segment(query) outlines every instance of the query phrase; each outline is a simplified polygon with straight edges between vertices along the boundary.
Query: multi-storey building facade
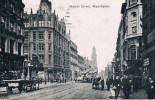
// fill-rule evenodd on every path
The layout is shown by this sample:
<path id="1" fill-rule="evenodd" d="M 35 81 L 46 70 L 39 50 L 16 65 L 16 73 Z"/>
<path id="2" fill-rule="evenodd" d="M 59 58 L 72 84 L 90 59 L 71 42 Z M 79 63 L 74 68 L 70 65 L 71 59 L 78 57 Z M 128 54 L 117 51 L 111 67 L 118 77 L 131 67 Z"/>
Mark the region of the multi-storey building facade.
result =
<path id="1" fill-rule="evenodd" d="M 22 0 L 1 0 L 0 3 L 0 70 L 1 75 L 2 73 L 6 75 L 8 79 L 11 79 L 13 73 L 10 72 L 12 72 L 20 74 L 19 70 L 20 71 L 21 69 L 22 71 L 24 58 L 23 53 L 23 42 L 24 44 L 23 30 L 24 26 L 23 21 L 23 13 L 25 5 L 23 4 Z"/>
<path id="2" fill-rule="evenodd" d="M 85 62 L 84 57 L 83 57 L 79 55 L 78 56 L 78 63 L 79 71 L 78 75 L 81 75 L 82 72 L 85 71 L 86 66 L 85 68 Z"/>
<path id="3" fill-rule="evenodd" d="M 122 4 L 122 9 L 121 11 L 122 15 L 122 19 L 120 24 L 118 33 L 117 46 L 116 51 L 117 49 L 116 57 L 115 62 L 116 60 L 116 67 L 118 67 L 118 71 L 121 71 L 122 73 L 129 74 L 140 74 L 139 71 L 138 72 L 141 63 L 139 53 L 142 46 L 142 29 L 141 24 L 142 24 L 141 20 L 142 16 L 142 5 L 141 0 L 126 0 L 126 2 Z"/>
<path id="4" fill-rule="evenodd" d="M 143 48 L 141 54 L 141 55 L 143 59 L 143 75 L 147 77 L 150 76 L 154 78 L 155 78 L 155 14 L 154 16 L 155 12 L 155 1 L 153 0 L 142 0 L 143 6 L 143 20 L 142 18 L 143 26 L 142 24 L 143 30 L 143 44 L 144 42 Z"/>
<path id="5" fill-rule="evenodd" d="M 77 45 L 72 41 L 71 40 L 70 51 L 70 58 L 71 66 L 72 78 L 71 76 L 72 80 L 75 80 L 78 75 L 79 71 L 78 60 L 78 56 Z"/>
<path id="6" fill-rule="evenodd" d="M 24 54 L 27 59 L 31 60 L 32 58 L 32 54 L 38 56 L 41 63 L 42 61 L 44 69 L 48 69 L 47 70 L 45 73 L 49 80 L 50 75 L 51 76 L 55 78 L 59 75 L 60 76 L 68 78 L 70 77 L 70 35 L 68 34 L 66 34 L 66 25 L 64 21 L 64 19 L 62 19 L 59 21 L 58 17 L 55 12 L 56 11 L 52 12 L 51 2 L 47 0 L 41 0 L 39 8 L 37 12 L 38 13 L 33 14 L 32 8 L 30 14 L 25 14 L 25 29 L 24 33 L 26 38 L 25 40 L 24 47 Z"/>
<path id="7" fill-rule="evenodd" d="M 119 75 L 123 76 L 124 72 L 123 71 L 126 66 L 124 66 L 124 50 L 123 52 L 124 48 L 124 47 L 123 43 L 125 42 L 125 39 L 123 33 L 123 17 L 120 22 L 120 23 L 118 31 L 117 45 L 116 48 L 117 53 L 116 54 L 116 60 L 115 58 L 116 64 L 116 72 L 119 72 Z"/>

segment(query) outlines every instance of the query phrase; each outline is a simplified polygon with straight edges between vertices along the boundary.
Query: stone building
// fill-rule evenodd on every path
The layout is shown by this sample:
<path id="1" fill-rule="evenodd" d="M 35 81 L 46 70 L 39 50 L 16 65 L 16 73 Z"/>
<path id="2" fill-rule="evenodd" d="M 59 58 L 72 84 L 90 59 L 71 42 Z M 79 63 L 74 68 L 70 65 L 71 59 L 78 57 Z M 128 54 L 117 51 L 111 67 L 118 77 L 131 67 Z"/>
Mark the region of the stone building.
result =
<path id="1" fill-rule="evenodd" d="M 78 75 L 81 75 L 82 72 L 85 71 L 85 62 L 84 57 L 83 57 L 79 55 L 78 56 L 78 64 L 79 70 Z"/>
<path id="2" fill-rule="evenodd" d="M 154 78 L 155 78 L 155 15 L 154 17 L 155 11 L 155 1 L 153 0 L 142 0 L 143 6 L 143 16 L 142 20 L 143 24 L 142 22 L 143 32 L 143 44 L 144 42 L 143 49 L 141 51 L 141 55 L 143 59 L 143 74 L 144 76 L 142 77 L 149 77 L 147 76 L 151 77 L 150 76 Z"/>
<path id="3" fill-rule="evenodd" d="M 121 11 L 122 15 L 122 19 L 119 28 L 117 43 L 117 47 L 116 48 L 117 52 L 115 56 L 115 64 L 117 68 L 118 66 L 118 71 L 125 74 L 132 75 L 139 75 L 140 73 L 141 62 L 139 54 L 140 50 L 140 49 L 142 46 L 142 29 L 141 25 L 142 23 L 140 19 L 142 18 L 142 5 L 141 0 L 126 0 L 126 2 L 122 4 L 122 8 Z"/>
<path id="4" fill-rule="evenodd" d="M 78 56 L 77 45 L 72 41 L 71 40 L 70 51 L 70 55 L 71 69 L 72 75 L 71 79 L 74 80 L 75 80 L 78 75 L 79 71 L 78 60 Z"/>
<path id="5" fill-rule="evenodd" d="M 43 65 L 45 73 L 45 79 L 49 79 L 48 80 L 52 77 L 55 79 L 58 77 L 69 78 L 70 76 L 70 35 L 66 33 L 66 25 L 64 19 L 59 20 L 58 17 L 58 15 L 56 15 L 55 10 L 52 13 L 52 5 L 50 1 L 46 0 L 41 0 L 40 3 L 39 8 L 37 11 L 37 13 L 33 13 L 33 11 L 31 8 L 31 13 L 29 14 L 25 13 L 24 17 L 25 19 L 25 29 L 24 33 L 26 38 L 25 40 L 24 47 L 24 54 L 27 59 L 30 60 L 32 59 L 32 55 L 35 55 L 39 57 L 39 61 L 43 63 Z"/>
<path id="6" fill-rule="evenodd" d="M 0 75 L 4 74 L 7 79 L 12 79 L 13 77 L 13 75 L 18 76 L 22 73 L 24 57 L 23 54 L 23 42 L 24 44 L 23 30 L 24 26 L 23 21 L 23 13 L 25 5 L 23 4 L 22 0 L 1 0 L 0 3 Z"/>
<path id="7" fill-rule="evenodd" d="M 97 62 L 97 58 L 96 49 L 97 48 L 93 47 L 92 52 L 90 64 L 92 66 L 92 70 L 95 72 L 98 72 Z"/>

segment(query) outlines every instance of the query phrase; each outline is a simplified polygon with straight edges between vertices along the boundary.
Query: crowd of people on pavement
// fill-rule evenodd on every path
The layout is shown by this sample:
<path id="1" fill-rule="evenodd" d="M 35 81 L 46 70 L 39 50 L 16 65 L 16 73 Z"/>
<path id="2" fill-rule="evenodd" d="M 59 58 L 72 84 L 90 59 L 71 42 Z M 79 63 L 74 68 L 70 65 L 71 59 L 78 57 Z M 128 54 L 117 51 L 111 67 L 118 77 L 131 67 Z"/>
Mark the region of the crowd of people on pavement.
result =
<path id="1" fill-rule="evenodd" d="M 135 93 L 136 93 L 141 89 L 145 90 L 147 92 L 145 92 L 147 95 L 148 99 L 154 99 L 155 91 L 155 80 L 153 78 L 149 77 L 148 78 L 148 79 L 144 81 L 144 85 L 142 85 L 142 80 L 139 76 L 135 76 L 131 78 L 128 76 L 126 75 L 123 77 L 116 76 L 113 80 L 113 78 L 106 78 L 105 82 L 103 76 L 101 79 L 101 77 L 94 79 L 94 81 L 92 83 L 92 87 L 93 89 L 95 84 L 96 88 L 99 88 L 99 84 L 101 84 L 101 90 L 104 90 L 104 88 L 106 82 L 107 90 L 111 92 L 112 91 L 114 91 L 115 92 L 114 97 L 116 100 L 120 94 L 120 91 L 122 91 L 124 95 L 124 99 L 129 99 L 130 94 Z"/>

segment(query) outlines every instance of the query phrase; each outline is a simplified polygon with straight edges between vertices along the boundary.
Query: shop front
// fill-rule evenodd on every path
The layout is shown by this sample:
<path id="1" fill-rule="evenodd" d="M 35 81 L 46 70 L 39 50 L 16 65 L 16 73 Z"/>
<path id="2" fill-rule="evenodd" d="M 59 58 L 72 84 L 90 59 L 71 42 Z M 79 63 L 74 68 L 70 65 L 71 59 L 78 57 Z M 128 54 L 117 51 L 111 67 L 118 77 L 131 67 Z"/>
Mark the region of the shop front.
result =
<path id="1" fill-rule="evenodd" d="M 2 79 L 14 79 L 21 78 L 21 77 L 23 66 L 24 57 L 22 56 L 17 55 L 9 53 L 0 52 L 0 74 Z"/>

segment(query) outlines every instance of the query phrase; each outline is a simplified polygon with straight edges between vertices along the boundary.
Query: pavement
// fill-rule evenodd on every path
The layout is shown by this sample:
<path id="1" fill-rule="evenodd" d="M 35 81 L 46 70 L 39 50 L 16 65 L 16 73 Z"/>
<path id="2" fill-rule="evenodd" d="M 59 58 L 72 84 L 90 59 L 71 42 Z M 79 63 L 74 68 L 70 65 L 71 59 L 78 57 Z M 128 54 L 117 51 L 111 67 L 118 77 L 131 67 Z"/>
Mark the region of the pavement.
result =
<path id="1" fill-rule="evenodd" d="M 138 92 L 134 92 L 129 95 L 129 99 L 147 99 L 147 95 L 145 90 L 140 89 Z M 120 93 L 120 95 L 118 99 L 124 99 L 124 97 L 125 99 L 124 94 L 122 90 Z"/>
<path id="2" fill-rule="evenodd" d="M 134 92 L 129 95 L 129 99 L 147 99 L 147 95 L 145 90 L 140 89 L 138 92 Z M 124 95 L 123 91 L 121 89 L 120 94 L 118 98 L 118 100 L 124 99 L 125 98 Z M 115 93 L 113 89 L 111 87 L 110 92 L 111 94 L 111 98 L 114 98 L 115 97 Z"/>

